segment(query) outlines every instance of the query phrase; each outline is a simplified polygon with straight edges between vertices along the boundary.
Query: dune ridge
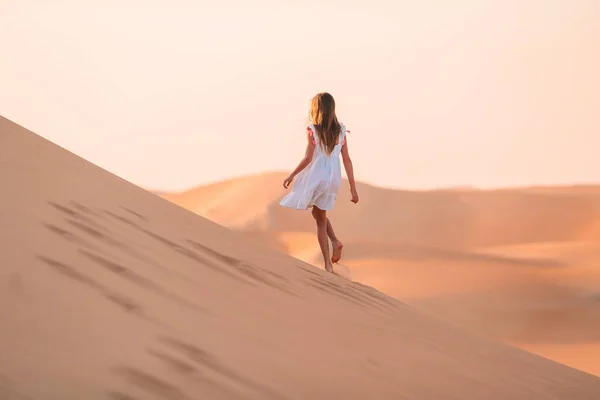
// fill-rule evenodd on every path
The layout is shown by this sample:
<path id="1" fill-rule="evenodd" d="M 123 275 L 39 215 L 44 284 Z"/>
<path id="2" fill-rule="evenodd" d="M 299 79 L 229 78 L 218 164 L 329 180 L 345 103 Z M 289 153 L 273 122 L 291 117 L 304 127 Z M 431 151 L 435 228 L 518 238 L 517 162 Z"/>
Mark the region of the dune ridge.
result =
<path id="1" fill-rule="evenodd" d="M 3 197 L 0 213 L 1 272 L 0 315 L 4 327 L 0 331 L 0 392 L 4 398 L 25 399 L 272 399 L 341 398 L 350 399 L 454 399 L 459 398 L 518 399 L 590 399 L 600 393 L 600 379 L 490 339 L 422 313 L 367 286 L 328 274 L 303 262 L 264 247 L 124 181 L 7 120 L 0 117 L 0 183 L 10 194 Z"/>

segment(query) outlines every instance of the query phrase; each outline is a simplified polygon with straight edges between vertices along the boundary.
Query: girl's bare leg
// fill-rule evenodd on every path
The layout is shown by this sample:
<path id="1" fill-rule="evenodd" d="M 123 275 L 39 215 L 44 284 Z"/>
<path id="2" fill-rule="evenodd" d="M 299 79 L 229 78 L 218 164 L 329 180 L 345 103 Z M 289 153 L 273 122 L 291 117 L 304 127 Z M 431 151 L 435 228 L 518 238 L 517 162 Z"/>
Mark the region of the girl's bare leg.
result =
<path id="1" fill-rule="evenodd" d="M 332 243 L 333 252 L 331 259 L 332 263 L 337 263 L 341 259 L 343 246 L 342 242 L 337 238 L 333 230 L 333 227 L 328 217 L 327 219 L 327 233 Z"/>
<path id="2" fill-rule="evenodd" d="M 330 259 L 329 250 L 328 226 L 326 214 L 326 211 L 320 209 L 314 206 L 313 206 L 312 210 L 312 214 L 315 219 L 317 226 L 317 235 L 319 243 L 323 256 L 326 271 L 333 272 L 333 267 Z"/>

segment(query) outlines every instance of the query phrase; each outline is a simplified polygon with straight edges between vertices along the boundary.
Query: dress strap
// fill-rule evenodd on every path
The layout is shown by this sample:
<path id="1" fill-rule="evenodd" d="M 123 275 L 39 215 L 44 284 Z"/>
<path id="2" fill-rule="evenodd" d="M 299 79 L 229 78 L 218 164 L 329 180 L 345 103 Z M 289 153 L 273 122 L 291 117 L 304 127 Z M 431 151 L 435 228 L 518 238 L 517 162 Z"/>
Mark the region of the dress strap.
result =
<path id="1" fill-rule="evenodd" d="M 341 133 L 340 142 L 342 146 L 346 143 L 346 134 L 351 131 L 349 129 L 348 131 L 343 123 L 340 123 L 341 129 Z"/>
<path id="2" fill-rule="evenodd" d="M 317 143 L 317 138 L 316 131 L 314 127 L 315 126 L 311 124 L 306 127 L 306 133 L 312 140 L 313 145 L 316 145 Z"/>

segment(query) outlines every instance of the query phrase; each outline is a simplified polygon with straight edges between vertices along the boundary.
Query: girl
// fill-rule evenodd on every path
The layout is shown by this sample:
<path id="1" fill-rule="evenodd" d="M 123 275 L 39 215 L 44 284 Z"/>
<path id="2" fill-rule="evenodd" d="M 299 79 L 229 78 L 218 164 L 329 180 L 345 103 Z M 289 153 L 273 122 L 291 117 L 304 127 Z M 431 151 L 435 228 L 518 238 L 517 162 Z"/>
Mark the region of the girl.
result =
<path id="1" fill-rule="evenodd" d="M 359 200 L 354 178 L 352 162 L 350 158 L 346 136 L 347 131 L 344 125 L 338 122 L 335 112 L 335 100 L 329 93 L 319 93 L 312 99 L 309 114 L 309 124 L 307 128 L 307 145 L 305 155 L 297 167 L 283 182 L 283 186 L 287 189 L 297 175 L 296 181 L 291 192 L 281 200 L 280 205 L 297 210 L 305 210 L 312 207 L 312 214 L 316 222 L 318 239 L 323 256 L 326 271 L 333 272 L 332 263 L 336 263 L 341 259 L 343 244 L 335 235 L 331 222 L 327 217 L 326 212 L 332 209 L 342 181 L 340 159 L 340 152 L 350 185 L 352 202 L 356 204 Z M 329 242 L 327 238 L 331 239 L 333 250 L 331 258 L 329 256 Z"/>

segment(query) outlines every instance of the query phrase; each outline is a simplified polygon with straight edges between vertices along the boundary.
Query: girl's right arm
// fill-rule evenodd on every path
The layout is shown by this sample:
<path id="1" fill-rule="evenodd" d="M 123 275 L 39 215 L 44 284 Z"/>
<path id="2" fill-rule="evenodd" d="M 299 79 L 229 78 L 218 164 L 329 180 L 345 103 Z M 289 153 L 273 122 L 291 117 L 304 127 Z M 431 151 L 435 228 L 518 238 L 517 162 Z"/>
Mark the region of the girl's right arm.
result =
<path id="1" fill-rule="evenodd" d="M 316 145 L 313 139 L 312 134 L 312 129 L 307 136 L 308 140 L 307 146 L 306 148 L 305 155 L 300 162 L 296 168 L 283 182 L 283 186 L 287 189 L 292 182 L 296 175 L 306 168 L 311 162 L 313 158 Z"/>
<path id="2" fill-rule="evenodd" d="M 353 170 L 353 165 L 349 153 L 347 141 L 347 138 L 344 138 L 345 141 L 342 147 L 341 152 L 344 166 L 348 179 L 350 186 L 352 199 L 350 200 L 354 203 L 358 203 L 359 199 L 358 193 L 356 187 Z"/>

